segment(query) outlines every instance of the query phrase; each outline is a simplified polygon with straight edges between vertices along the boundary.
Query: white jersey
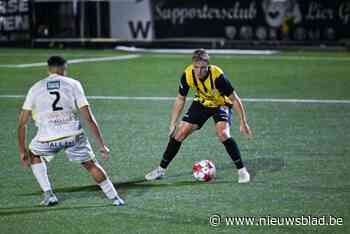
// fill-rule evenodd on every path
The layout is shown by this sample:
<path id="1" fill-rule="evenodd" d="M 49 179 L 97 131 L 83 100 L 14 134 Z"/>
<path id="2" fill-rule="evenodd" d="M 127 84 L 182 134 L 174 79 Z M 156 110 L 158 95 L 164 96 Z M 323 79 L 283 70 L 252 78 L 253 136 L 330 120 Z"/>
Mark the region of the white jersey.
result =
<path id="1" fill-rule="evenodd" d="M 32 111 L 32 116 L 38 128 L 38 131 L 36 136 L 37 140 L 43 142 L 56 140 L 58 139 L 76 135 L 82 133 L 83 131 L 80 121 L 77 115 L 77 109 L 87 105 L 89 105 L 80 82 L 71 78 L 54 74 L 53 74 L 48 77 L 35 83 L 29 90 L 22 108 L 28 110 Z"/>

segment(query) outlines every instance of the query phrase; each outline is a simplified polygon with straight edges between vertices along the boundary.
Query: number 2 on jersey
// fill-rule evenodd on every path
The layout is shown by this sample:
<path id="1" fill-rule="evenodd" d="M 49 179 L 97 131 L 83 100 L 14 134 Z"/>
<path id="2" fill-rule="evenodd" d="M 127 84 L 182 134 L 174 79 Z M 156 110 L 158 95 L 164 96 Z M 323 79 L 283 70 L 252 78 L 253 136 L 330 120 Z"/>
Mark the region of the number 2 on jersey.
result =
<path id="1" fill-rule="evenodd" d="M 56 98 L 53 103 L 52 105 L 53 111 L 56 111 L 63 110 L 63 107 L 57 106 L 58 103 L 60 99 L 60 93 L 58 91 L 54 91 L 53 92 L 49 92 L 51 95 L 55 95 L 56 97 Z"/>

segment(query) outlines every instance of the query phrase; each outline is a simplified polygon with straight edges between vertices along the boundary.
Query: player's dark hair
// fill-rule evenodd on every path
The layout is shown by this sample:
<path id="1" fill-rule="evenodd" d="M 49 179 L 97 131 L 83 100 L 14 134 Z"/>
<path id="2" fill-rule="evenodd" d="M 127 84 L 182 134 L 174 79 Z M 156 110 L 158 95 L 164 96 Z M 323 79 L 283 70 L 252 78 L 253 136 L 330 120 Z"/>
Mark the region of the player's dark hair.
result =
<path id="1" fill-rule="evenodd" d="M 63 57 L 59 56 L 51 56 L 47 61 L 48 66 L 51 67 L 63 67 L 67 62 Z"/>
<path id="2" fill-rule="evenodd" d="M 209 62 L 209 55 L 206 50 L 201 48 L 202 49 L 198 49 L 193 52 L 192 57 L 192 61 L 204 61 Z"/>

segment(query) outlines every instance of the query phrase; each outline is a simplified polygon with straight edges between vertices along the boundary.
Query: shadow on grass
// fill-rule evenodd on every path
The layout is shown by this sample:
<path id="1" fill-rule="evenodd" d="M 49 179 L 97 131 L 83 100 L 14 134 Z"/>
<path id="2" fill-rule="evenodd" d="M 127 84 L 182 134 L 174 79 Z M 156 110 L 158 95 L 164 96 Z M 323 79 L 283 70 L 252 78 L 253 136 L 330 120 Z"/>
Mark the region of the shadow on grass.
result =
<path id="1" fill-rule="evenodd" d="M 191 174 L 193 173 L 190 171 L 186 172 L 182 171 L 180 173 L 168 175 L 166 178 L 171 179 L 175 179 L 182 176 L 189 175 L 190 180 L 182 181 L 164 180 L 149 182 L 142 178 L 139 178 L 128 181 L 113 184 L 120 190 L 122 195 L 125 191 L 133 189 L 143 189 L 143 190 L 157 187 L 161 187 L 165 188 L 169 187 L 192 186 L 197 186 L 206 185 L 206 182 L 198 182 L 193 180 Z M 268 171 L 272 172 L 281 170 L 285 165 L 285 161 L 280 158 L 256 158 L 258 159 L 248 160 L 245 163 L 249 170 L 253 181 L 255 176 L 259 171 Z M 78 186 L 72 187 L 56 188 L 54 192 L 61 193 L 68 193 L 92 191 L 98 191 L 100 190 L 99 186 L 95 185 L 89 185 L 85 186 Z M 234 172 L 234 167 L 231 162 L 225 164 L 217 165 L 217 170 L 233 170 Z M 212 181 L 208 183 L 215 184 L 233 183 L 232 182 L 231 178 L 229 181 L 217 180 Z M 20 194 L 20 196 L 27 196 L 40 195 L 42 194 L 41 190 L 33 193 Z"/>
<path id="2" fill-rule="evenodd" d="M 99 191 L 100 189 L 101 188 L 97 185 L 89 185 L 85 186 L 79 186 L 73 187 L 57 188 L 56 187 L 55 192 L 62 193 L 72 193 L 76 192 L 93 191 Z M 125 187 L 123 188 L 137 187 L 138 185 L 138 183 L 146 182 L 146 180 L 142 179 L 136 179 L 136 180 L 118 183 L 114 183 L 114 187 L 115 186 L 119 189 Z M 41 191 L 37 191 L 37 192 L 30 193 L 20 194 L 20 196 L 26 196 L 41 195 L 42 193 Z"/>
<path id="3" fill-rule="evenodd" d="M 192 180 L 193 181 L 186 181 L 166 182 L 168 181 L 164 180 L 163 179 L 161 183 L 157 182 L 152 182 L 144 183 L 148 181 L 144 180 L 137 180 L 125 182 L 118 183 L 114 183 L 114 185 L 117 189 L 119 191 L 120 189 L 122 194 L 123 190 L 136 189 L 140 189 L 156 187 L 174 187 L 185 186 L 204 185 L 208 184 L 208 182 L 200 182 Z M 60 193 L 86 192 L 100 191 L 100 187 L 96 185 L 88 185 L 86 186 L 81 186 L 71 187 L 59 188 L 55 189 L 55 192 Z M 37 192 L 21 194 L 18 196 L 25 196 L 42 195 L 42 191 L 37 191 Z M 217 184 L 230 183 L 232 182 L 226 181 L 211 181 L 209 183 L 213 184 Z M 167 177 L 169 178 L 178 177 L 176 176 L 170 176 L 172 177 Z"/>
<path id="4" fill-rule="evenodd" d="M 282 170 L 283 167 L 286 167 L 286 163 L 284 159 L 282 158 L 255 158 L 257 159 L 245 160 L 244 162 L 251 176 L 251 178 L 254 178 L 257 173 L 261 171 L 276 172 Z M 233 173 L 237 173 L 236 172 L 235 166 L 230 162 L 226 162 L 228 163 L 217 165 L 216 164 L 217 171 L 232 170 Z M 175 178 L 180 177 L 186 175 L 192 175 L 191 171 L 187 172 L 181 172 L 167 176 L 167 178 Z M 216 181 L 213 183 L 217 183 L 220 181 Z M 192 182 L 197 184 L 199 182 Z"/>
<path id="5" fill-rule="evenodd" d="M 176 174 L 172 174 L 166 177 L 170 180 L 165 180 L 149 182 L 144 179 L 135 179 L 128 181 L 113 184 L 118 188 L 118 190 L 122 196 L 129 190 L 135 189 L 136 191 L 140 191 L 140 196 L 152 188 L 164 188 L 186 186 L 205 186 L 209 183 L 203 182 L 199 182 L 192 180 L 191 171 L 185 172 L 183 171 Z M 89 209 L 101 207 L 111 206 L 111 204 L 106 205 L 86 206 L 62 207 L 54 207 L 44 208 L 40 206 L 22 207 L 4 207 L 0 208 L 0 216 L 4 216 L 20 214 L 35 213 L 64 210 L 85 209 Z M 280 171 L 285 166 L 285 161 L 281 158 L 258 158 L 251 160 L 246 160 L 245 164 L 248 167 L 254 182 L 255 175 L 260 171 L 267 171 L 271 172 Z M 58 188 L 54 190 L 58 193 L 92 192 L 101 190 L 98 185 L 88 185 L 86 186 L 81 186 Z M 218 170 L 234 170 L 233 163 L 229 162 L 225 164 L 217 165 Z M 233 183 L 231 178 L 228 180 L 216 180 L 209 182 L 211 185 L 222 184 L 229 184 Z M 19 196 L 25 196 L 42 195 L 41 190 L 36 192 L 23 194 L 19 194 Z M 172 180 L 189 174 L 189 180 L 181 181 Z M 61 199 L 67 196 L 61 194 Z"/>

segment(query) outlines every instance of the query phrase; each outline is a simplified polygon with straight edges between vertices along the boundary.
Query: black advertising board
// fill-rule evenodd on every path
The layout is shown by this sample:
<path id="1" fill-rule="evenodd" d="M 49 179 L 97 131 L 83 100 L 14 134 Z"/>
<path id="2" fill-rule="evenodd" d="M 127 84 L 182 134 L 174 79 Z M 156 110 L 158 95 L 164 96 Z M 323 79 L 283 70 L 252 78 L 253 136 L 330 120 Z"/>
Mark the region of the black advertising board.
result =
<path id="1" fill-rule="evenodd" d="M 231 40 L 277 40 L 300 41 L 335 41 L 344 38 L 350 38 L 350 0 L 262 0 L 257 1 L 239 0 L 223 0 L 217 1 L 211 0 L 199 0 L 195 1 L 177 0 L 153 0 L 151 4 L 155 39 L 172 38 L 223 38 Z"/>
<path id="2" fill-rule="evenodd" d="M 30 39 L 31 32 L 31 28 L 32 20 L 31 22 L 32 13 L 31 0 L 0 0 L 0 40 L 25 40 Z"/>

